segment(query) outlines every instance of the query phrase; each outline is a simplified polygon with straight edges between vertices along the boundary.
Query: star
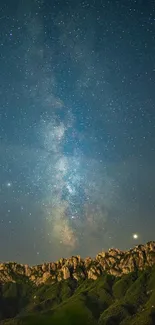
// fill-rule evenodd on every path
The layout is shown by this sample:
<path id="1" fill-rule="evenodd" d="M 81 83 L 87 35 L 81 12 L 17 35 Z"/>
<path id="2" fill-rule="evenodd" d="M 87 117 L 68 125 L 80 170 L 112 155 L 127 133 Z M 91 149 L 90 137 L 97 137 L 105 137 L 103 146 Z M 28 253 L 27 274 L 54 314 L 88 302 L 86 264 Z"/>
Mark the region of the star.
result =
<path id="1" fill-rule="evenodd" d="M 9 188 L 13 185 L 12 184 L 11 182 L 7 182 L 6 186 Z"/>
<path id="2" fill-rule="evenodd" d="M 133 235 L 133 239 L 137 240 L 139 237 L 137 233 L 134 233 Z"/>

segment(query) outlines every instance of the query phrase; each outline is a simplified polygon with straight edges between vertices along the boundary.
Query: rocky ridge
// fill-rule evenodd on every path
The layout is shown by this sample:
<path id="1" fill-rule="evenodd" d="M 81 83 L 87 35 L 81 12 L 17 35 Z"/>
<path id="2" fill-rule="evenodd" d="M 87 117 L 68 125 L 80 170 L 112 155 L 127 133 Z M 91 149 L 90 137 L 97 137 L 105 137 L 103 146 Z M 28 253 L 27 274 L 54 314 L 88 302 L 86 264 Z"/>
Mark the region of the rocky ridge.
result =
<path id="1" fill-rule="evenodd" d="M 101 252 L 93 259 L 89 257 L 83 259 L 79 256 L 73 256 L 69 258 L 62 258 L 56 262 L 46 263 L 40 265 L 32 266 L 20 264 L 14 262 L 0 263 L 0 283 L 13 282 L 17 282 L 18 279 L 23 279 L 23 276 L 26 281 L 30 281 L 37 285 L 39 285 L 47 282 L 52 283 L 70 278 L 77 280 L 88 278 L 89 279 L 96 280 L 98 277 L 106 272 L 117 277 L 121 276 L 137 270 L 137 269 L 142 270 L 149 266 L 153 266 L 155 263 L 155 242 L 151 241 L 144 245 L 139 245 L 127 251 L 122 251 L 118 249 L 111 248 L 106 252 Z"/>

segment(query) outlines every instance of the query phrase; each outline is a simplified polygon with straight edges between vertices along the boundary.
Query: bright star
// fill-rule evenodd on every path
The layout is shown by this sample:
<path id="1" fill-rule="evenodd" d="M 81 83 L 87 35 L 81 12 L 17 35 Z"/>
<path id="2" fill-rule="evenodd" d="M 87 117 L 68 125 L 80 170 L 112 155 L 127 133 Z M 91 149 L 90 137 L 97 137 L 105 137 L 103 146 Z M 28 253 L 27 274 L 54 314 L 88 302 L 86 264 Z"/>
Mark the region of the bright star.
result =
<path id="1" fill-rule="evenodd" d="M 6 185 L 8 186 L 6 187 L 11 187 L 12 185 L 11 181 L 10 183 L 9 181 Z"/>
<path id="2" fill-rule="evenodd" d="M 134 233 L 136 234 L 133 234 L 133 239 L 136 239 L 134 240 L 138 239 L 138 234 Z"/>

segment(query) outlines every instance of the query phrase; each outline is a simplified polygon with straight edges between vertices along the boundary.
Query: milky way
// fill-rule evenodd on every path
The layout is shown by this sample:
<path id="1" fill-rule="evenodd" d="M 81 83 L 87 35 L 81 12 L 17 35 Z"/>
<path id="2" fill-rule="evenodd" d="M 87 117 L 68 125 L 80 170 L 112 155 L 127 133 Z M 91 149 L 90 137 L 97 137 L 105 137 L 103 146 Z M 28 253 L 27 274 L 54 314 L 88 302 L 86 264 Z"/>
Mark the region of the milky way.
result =
<path id="1" fill-rule="evenodd" d="M 140 4 L 135 1 L 71 1 L 16 1 L 7 3 L 2 0 L 0 6 L 0 158 L 0 260 L 16 260 L 21 262 L 34 264 L 76 254 L 93 256 L 99 251 L 114 246 L 125 250 L 137 243 L 153 240 L 155 223 L 155 206 L 154 202 L 155 188 L 154 164 L 155 160 L 155 94 L 154 90 L 155 68 L 154 64 L 155 50 L 155 13 L 153 4 Z"/>
<path id="2" fill-rule="evenodd" d="M 73 135 L 75 128 L 75 122 L 69 110 L 67 114 L 66 122 L 63 122 L 55 116 L 43 119 L 39 127 L 40 140 L 44 153 L 39 157 L 39 161 L 35 173 L 35 182 L 42 191 L 44 211 L 48 235 L 52 241 L 54 240 L 55 244 L 61 244 L 69 252 L 78 247 L 83 239 L 86 240 L 86 234 L 89 233 L 88 237 L 92 235 L 98 237 L 100 229 L 103 232 L 108 212 L 108 205 L 112 204 L 111 201 L 114 197 L 114 181 L 107 176 L 106 170 L 106 166 L 86 157 L 83 154 L 78 147 L 78 141 L 74 139 L 74 147 L 72 153 L 68 153 L 65 145 L 69 146 L 70 136 Z M 102 173 L 102 179 L 99 178 Z M 75 136 L 78 138 L 78 134 Z"/>

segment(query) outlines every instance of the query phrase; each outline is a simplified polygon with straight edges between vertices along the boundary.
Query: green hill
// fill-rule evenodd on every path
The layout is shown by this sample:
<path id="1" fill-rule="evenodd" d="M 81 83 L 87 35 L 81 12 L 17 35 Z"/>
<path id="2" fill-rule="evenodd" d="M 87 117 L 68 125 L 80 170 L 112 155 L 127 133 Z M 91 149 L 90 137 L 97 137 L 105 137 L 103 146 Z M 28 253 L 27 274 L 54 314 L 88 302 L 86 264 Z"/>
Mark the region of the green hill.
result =
<path id="1" fill-rule="evenodd" d="M 56 262 L 45 263 L 41 265 L 32 266 L 20 264 L 14 262 L 0 263 L 0 324 L 17 325 L 87 325 L 155 325 L 155 242 L 151 241 L 143 245 L 139 245 L 127 251 L 112 248 L 105 252 L 101 252 L 94 258 L 87 258 L 83 259 L 79 256 L 73 256 L 67 259 L 62 258 Z"/>
<path id="2" fill-rule="evenodd" d="M 155 325 L 155 265 L 141 271 L 137 271 L 118 277 L 106 273 L 98 278 L 97 280 L 85 279 L 78 281 L 72 278 L 51 284 L 47 283 L 36 286 L 29 281 L 18 283 L 18 281 L 13 283 L 9 282 L 1 285 L 0 290 L 0 324 L 15 325 L 80 325 L 98 325 Z M 9 317 L 11 319 L 5 319 Z"/>

